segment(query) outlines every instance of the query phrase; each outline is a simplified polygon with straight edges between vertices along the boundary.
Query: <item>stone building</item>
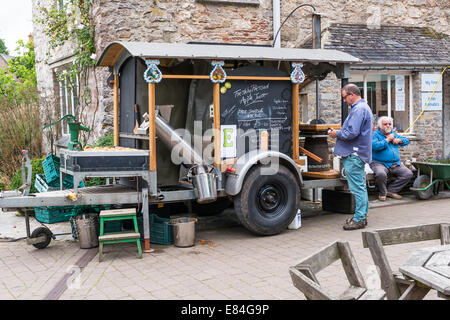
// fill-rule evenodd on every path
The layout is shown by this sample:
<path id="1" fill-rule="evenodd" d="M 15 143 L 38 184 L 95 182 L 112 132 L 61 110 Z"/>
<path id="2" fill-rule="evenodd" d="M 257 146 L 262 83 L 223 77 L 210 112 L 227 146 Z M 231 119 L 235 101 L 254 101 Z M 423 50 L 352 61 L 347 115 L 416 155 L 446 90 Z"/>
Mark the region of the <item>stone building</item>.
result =
<path id="1" fill-rule="evenodd" d="M 450 67 L 445 73 L 426 111 L 422 111 L 444 67 L 450 64 L 449 15 L 450 5 L 447 0 L 349 1 L 340 0 L 330 1 L 319 0 L 310 3 L 321 15 L 321 47 L 345 51 L 361 59 L 362 63 L 351 68 L 349 81 L 358 83 L 377 115 L 390 115 L 394 117 L 394 124 L 399 131 L 406 130 L 414 122 L 414 126 L 406 133 L 413 142 L 401 152 L 403 157 L 422 159 L 437 156 L 450 156 Z M 91 14 L 95 29 L 95 45 L 98 56 L 111 41 L 235 43 L 288 47 L 310 47 L 313 8 L 309 5 L 298 8 L 303 2 L 291 0 L 128 0 L 93 0 Z M 33 32 L 36 49 L 38 84 L 42 100 L 43 115 L 53 113 L 53 118 L 72 112 L 94 130 L 84 138 L 91 142 L 97 137 L 112 129 L 112 91 L 108 84 L 109 69 L 101 67 L 93 68 L 86 84 L 92 91 L 91 103 L 81 109 L 77 103 L 80 88 L 68 88 L 63 81 L 57 79 L 54 72 L 62 70 L 72 63 L 74 46 L 69 43 L 53 51 L 47 60 L 48 42 L 44 34 L 42 25 L 35 23 Z M 314 80 L 301 89 L 301 121 L 306 122 L 318 116 L 329 123 L 341 123 L 340 113 L 348 111 L 341 107 L 340 88 L 342 84 L 332 73 L 319 82 L 319 95 L 317 100 Z M 40 7 L 54 6 L 69 1 L 59 0 L 33 0 L 33 14 L 38 15 Z M 59 144 L 65 145 L 67 130 L 62 127 L 58 132 Z M 288 16 L 279 33 L 281 41 L 274 41 L 275 34 L 281 24 Z"/>

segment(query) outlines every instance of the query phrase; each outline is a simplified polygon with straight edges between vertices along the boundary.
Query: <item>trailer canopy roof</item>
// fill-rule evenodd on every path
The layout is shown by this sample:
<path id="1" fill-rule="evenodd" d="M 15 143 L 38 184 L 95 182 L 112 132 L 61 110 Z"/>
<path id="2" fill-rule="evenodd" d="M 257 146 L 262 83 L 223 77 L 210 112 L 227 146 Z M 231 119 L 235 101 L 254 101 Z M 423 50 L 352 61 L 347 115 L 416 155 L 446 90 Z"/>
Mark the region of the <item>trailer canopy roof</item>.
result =
<path id="1" fill-rule="evenodd" d="M 145 58 L 152 58 L 159 59 L 166 58 L 189 59 L 222 60 L 253 60 L 292 61 L 316 63 L 324 62 L 333 63 L 353 63 L 360 62 L 361 60 L 347 53 L 338 50 L 322 49 L 279 48 L 259 46 L 231 45 L 199 44 L 165 43 L 129 42 L 111 42 L 105 49 L 101 55 L 98 62 L 98 66 L 116 66 L 131 56 Z"/>

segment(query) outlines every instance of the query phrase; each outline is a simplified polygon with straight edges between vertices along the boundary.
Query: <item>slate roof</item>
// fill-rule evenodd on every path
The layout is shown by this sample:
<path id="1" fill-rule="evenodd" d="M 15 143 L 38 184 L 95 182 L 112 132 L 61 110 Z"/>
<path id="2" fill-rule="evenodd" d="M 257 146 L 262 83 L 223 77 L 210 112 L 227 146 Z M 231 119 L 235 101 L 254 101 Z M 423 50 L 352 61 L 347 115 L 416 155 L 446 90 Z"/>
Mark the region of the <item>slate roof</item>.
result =
<path id="1" fill-rule="evenodd" d="M 383 25 L 376 29 L 367 27 L 367 25 L 347 24 L 332 24 L 327 28 L 322 30 L 322 41 L 325 49 L 334 49 L 346 52 L 362 60 L 363 65 L 406 66 L 411 65 L 417 66 L 438 65 L 450 65 L 450 36 L 444 34 L 436 33 L 432 28 L 418 27 L 394 26 Z M 312 48 L 311 39 L 300 47 L 305 48 Z"/>

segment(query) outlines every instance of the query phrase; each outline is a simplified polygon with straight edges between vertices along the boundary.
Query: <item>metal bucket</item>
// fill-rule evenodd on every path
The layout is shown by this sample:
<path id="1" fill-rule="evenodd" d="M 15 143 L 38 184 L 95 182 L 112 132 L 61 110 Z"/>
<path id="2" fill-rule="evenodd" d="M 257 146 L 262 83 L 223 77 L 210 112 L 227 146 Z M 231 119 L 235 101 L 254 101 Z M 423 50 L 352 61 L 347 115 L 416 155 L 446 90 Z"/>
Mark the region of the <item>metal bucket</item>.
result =
<path id="1" fill-rule="evenodd" d="M 198 203 L 206 203 L 215 201 L 217 198 L 217 190 L 216 186 L 215 173 L 200 173 L 192 177 L 194 186 L 196 190 L 197 200 Z"/>
<path id="2" fill-rule="evenodd" d="M 195 218 L 181 217 L 182 218 L 171 219 L 171 223 L 173 227 L 174 245 L 178 247 L 189 247 L 194 246 L 195 242 L 195 224 L 198 220 Z"/>
<path id="3" fill-rule="evenodd" d="M 80 248 L 85 249 L 97 247 L 99 243 L 98 240 L 98 236 L 96 224 L 97 224 L 97 214 L 83 214 L 74 217 L 76 231 L 80 245 Z"/>

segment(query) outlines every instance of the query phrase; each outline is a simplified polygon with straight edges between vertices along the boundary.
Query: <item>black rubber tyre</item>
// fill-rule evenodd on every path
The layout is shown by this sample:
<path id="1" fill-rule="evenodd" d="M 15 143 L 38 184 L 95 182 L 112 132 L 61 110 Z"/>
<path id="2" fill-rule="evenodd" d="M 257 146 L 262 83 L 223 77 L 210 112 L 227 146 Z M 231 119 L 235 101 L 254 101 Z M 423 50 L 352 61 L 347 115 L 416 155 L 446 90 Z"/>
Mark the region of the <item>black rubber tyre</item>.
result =
<path id="1" fill-rule="evenodd" d="M 42 242 L 33 244 L 33 246 L 39 249 L 42 249 L 48 246 L 51 241 L 52 237 L 52 233 L 48 228 L 44 227 L 39 227 L 32 231 L 30 238 L 36 238 L 44 235 L 46 237 L 44 241 Z"/>
<path id="2" fill-rule="evenodd" d="M 197 203 L 194 199 L 192 202 L 192 213 L 194 213 L 200 216 L 208 216 L 212 215 L 219 214 L 231 206 L 232 206 L 232 202 L 226 197 L 221 197 L 223 198 L 219 198 L 215 201 L 210 203 L 201 204 Z"/>
<path id="3" fill-rule="evenodd" d="M 276 174 L 268 175 L 262 174 L 263 166 L 259 165 L 252 168 L 247 175 L 244 181 L 241 192 L 234 199 L 235 212 L 242 225 L 252 232 L 258 235 L 272 235 L 277 234 L 286 229 L 296 214 L 300 200 L 300 191 L 299 186 L 295 177 L 286 167 L 280 165 Z"/>
<path id="4" fill-rule="evenodd" d="M 413 188 L 424 188 L 426 187 L 431 183 L 430 178 L 428 175 L 420 175 L 415 179 L 413 184 Z M 421 200 L 425 200 L 430 199 L 433 195 L 433 187 L 430 187 L 428 190 L 424 191 L 414 191 L 414 193 L 417 199 Z"/>

